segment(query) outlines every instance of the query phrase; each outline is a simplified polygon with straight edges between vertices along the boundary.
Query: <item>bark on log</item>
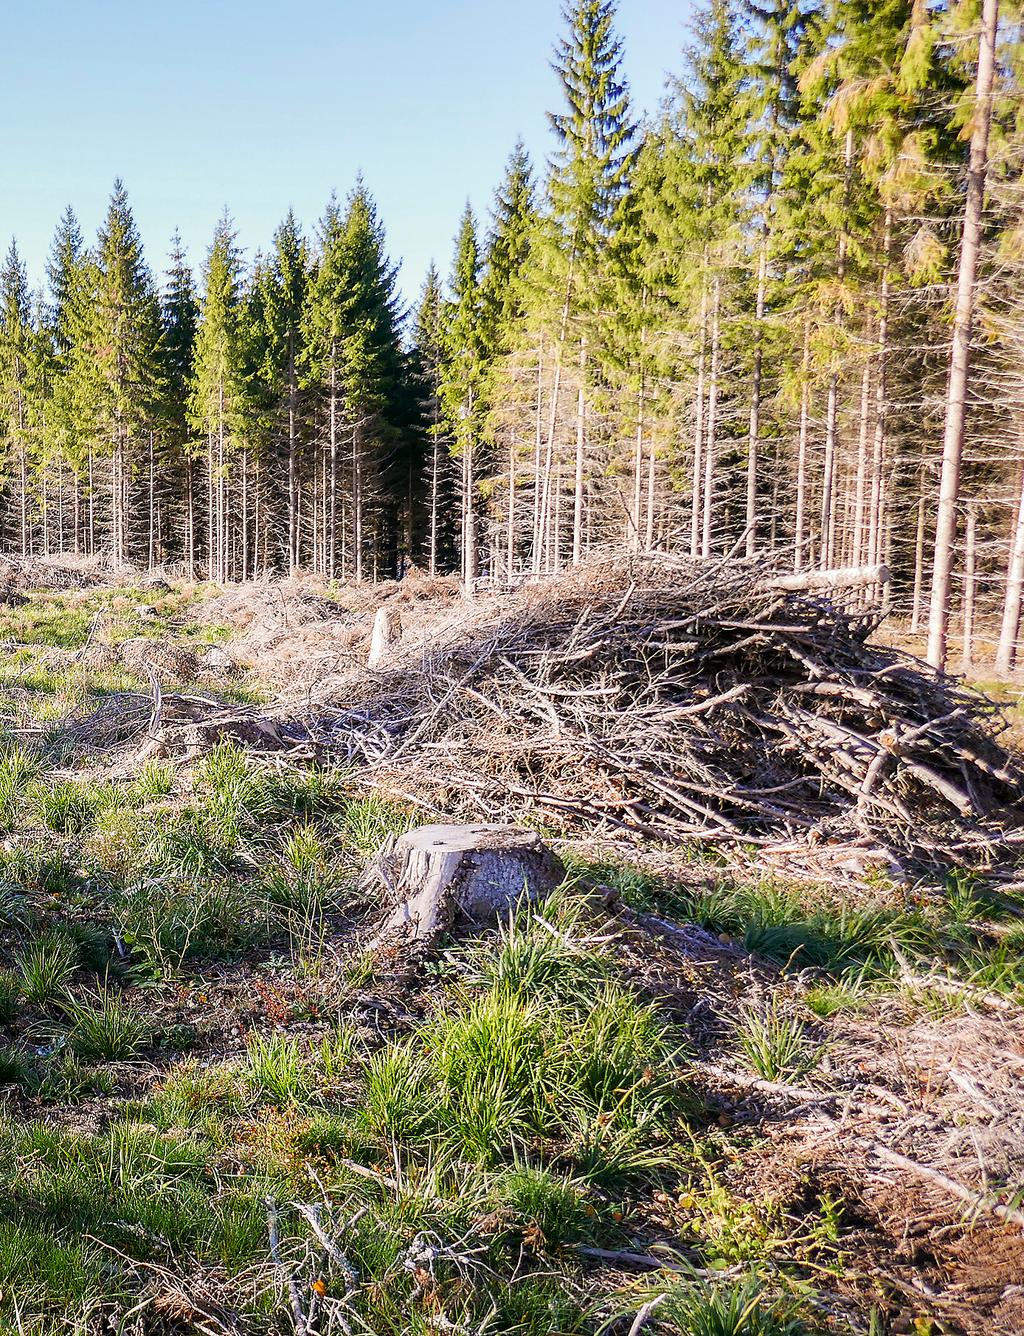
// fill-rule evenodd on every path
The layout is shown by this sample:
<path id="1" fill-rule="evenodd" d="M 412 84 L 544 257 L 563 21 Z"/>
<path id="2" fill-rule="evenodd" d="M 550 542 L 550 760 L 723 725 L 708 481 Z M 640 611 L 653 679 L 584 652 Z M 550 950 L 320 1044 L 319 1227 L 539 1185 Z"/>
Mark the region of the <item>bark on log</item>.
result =
<path id="1" fill-rule="evenodd" d="M 410 942 L 428 941 L 450 926 L 460 913 L 477 922 L 496 922 L 525 900 L 533 900 L 556 887 L 564 877 L 564 867 L 534 832 L 513 826 L 479 825 L 435 825 L 416 828 L 382 850 L 369 869 L 369 878 L 383 881 L 393 907 L 376 940 L 378 944 L 397 935 Z"/>

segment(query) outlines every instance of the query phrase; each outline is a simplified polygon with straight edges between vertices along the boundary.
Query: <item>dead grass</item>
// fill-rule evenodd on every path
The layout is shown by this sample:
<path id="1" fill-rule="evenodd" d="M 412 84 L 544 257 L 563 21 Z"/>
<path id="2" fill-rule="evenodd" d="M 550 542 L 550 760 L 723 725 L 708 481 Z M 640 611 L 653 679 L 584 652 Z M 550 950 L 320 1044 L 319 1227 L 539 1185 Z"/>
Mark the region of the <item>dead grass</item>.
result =
<path id="1" fill-rule="evenodd" d="M 294 1293 L 317 1336 L 449 1331 L 624 1336 L 653 1298 L 645 1331 L 689 1334 L 696 1314 L 747 1313 L 734 1335 L 1017 1336 L 1023 1325 L 1024 1238 L 992 1208 L 1017 1209 L 1024 1179 L 1024 1024 L 1019 891 L 962 877 L 909 884 L 857 849 L 805 845 L 787 850 L 631 846 L 610 839 L 559 842 L 570 878 L 550 907 L 498 932 L 454 939 L 415 968 L 399 952 L 367 953 L 380 910 L 357 885 L 364 856 L 416 814 L 353 787 L 350 774 L 260 761 L 231 746 L 130 770 L 96 754 L 90 770 L 59 771 L 46 741 L 84 708 L 101 718 L 109 668 L 45 657 L 76 654 L 102 600 L 111 648 L 145 639 L 201 656 L 207 640 L 185 624 L 202 608 L 208 628 L 230 624 L 229 608 L 211 590 L 113 591 L 90 586 L 9 610 L 36 639 L 9 657 L 0 703 L 10 726 L 0 760 L 0 953 L 26 963 L 0 980 L 0 1326 L 41 1336 L 65 1330 L 267 1332 L 294 1329 Z M 366 630 L 374 605 L 369 590 L 307 591 L 309 622 L 273 634 Z M 445 588 L 411 598 L 403 622 L 449 629 L 465 612 Z M 961 1185 L 972 1203 L 879 1152 L 890 1152 Z M 132 699 L 143 730 L 152 702 L 143 683 Z M 43 699 L 63 712 L 43 729 L 33 711 Z M 768 1028 L 753 1048 L 743 1040 L 750 1015 Z M 123 697 L 102 727 L 124 725 Z"/>

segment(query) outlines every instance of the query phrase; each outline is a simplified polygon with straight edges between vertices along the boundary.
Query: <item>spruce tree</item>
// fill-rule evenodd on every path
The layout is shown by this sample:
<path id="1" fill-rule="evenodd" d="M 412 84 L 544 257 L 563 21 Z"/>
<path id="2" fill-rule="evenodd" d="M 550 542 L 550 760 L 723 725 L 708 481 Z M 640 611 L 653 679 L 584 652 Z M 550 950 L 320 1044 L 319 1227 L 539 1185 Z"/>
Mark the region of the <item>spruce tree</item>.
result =
<path id="1" fill-rule="evenodd" d="M 106 393 L 102 366 L 96 355 L 97 301 L 100 272 L 95 258 L 86 248 L 75 214 L 69 206 L 58 225 L 48 258 L 47 273 L 50 297 L 46 322 L 51 348 L 51 366 L 45 428 L 49 451 L 71 467 L 73 483 L 73 522 L 75 550 L 93 553 L 97 550 L 97 519 L 96 458 L 103 450 L 102 408 Z"/>
<path id="2" fill-rule="evenodd" d="M 3 445 L 3 479 L 9 494 L 13 492 L 14 529 L 22 556 L 29 552 L 31 538 L 29 496 L 29 403 L 30 361 L 32 353 L 31 309 L 27 272 L 19 253 L 16 242 L 12 239 L 0 273 L 0 435 Z"/>
<path id="3" fill-rule="evenodd" d="M 434 575 L 449 562 L 454 548 L 453 529 L 451 518 L 454 502 L 450 462 L 450 433 L 442 405 L 442 389 L 444 376 L 446 307 L 441 277 L 433 262 L 429 267 L 414 316 L 412 335 L 412 371 L 418 387 L 421 420 L 427 437 L 426 464 L 424 473 L 426 520 L 425 550 L 429 575 Z"/>
<path id="4" fill-rule="evenodd" d="M 454 452 L 461 464 L 461 530 L 462 578 L 470 593 L 478 573 L 476 448 L 480 437 L 484 406 L 481 397 L 485 367 L 485 332 L 481 283 L 482 263 L 475 214 L 467 203 L 456 240 L 451 280 L 451 299 L 445 324 L 445 350 L 442 396 L 451 432 Z"/>
<path id="5" fill-rule="evenodd" d="M 368 557 L 375 571 L 384 561 L 393 569 L 397 562 L 398 532 L 395 492 L 395 449 L 400 443 L 406 408 L 401 393 L 405 375 L 395 269 L 387 257 L 383 227 L 370 194 L 360 180 L 350 196 L 344 216 L 332 200 L 321 224 L 317 270 L 306 307 L 304 327 L 306 382 L 326 406 L 330 472 L 324 504 L 327 516 L 324 567 L 327 575 L 351 573 L 362 580 Z M 341 484 L 339 473 L 341 433 L 349 439 L 348 499 L 351 543 L 339 555 Z"/>
<path id="6" fill-rule="evenodd" d="M 199 326 L 194 343 L 194 360 L 189 412 L 190 424 L 206 443 L 207 519 L 206 549 L 208 578 L 223 580 L 229 577 L 228 535 L 229 531 L 228 488 L 232 452 L 243 444 L 247 422 L 248 394 L 244 337 L 241 258 L 230 218 L 226 214 L 218 224 L 207 256 Z"/>
<path id="7" fill-rule="evenodd" d="M 161 426 L 164 448 L 157 462 L 173 482 L 184 528 L 184 556 L 190 573 L 195 568 L 196 536 L 194 460 L 189 445 L 189 426 L 188 409 L 200 308 L 194 277 L 185 255 L 179 233 L 174 232 L 161 308 L 162 335 L 161 346 Z M 154 514 L 155 479 L 150 475 L 150 561 L 157 559 L 157 534 L 161 527 Z M 171 506 L 166 506 L 165 543 L 170 536 Z"/>
<path id="8" fill-rule="evenodd" d="M 517 326 L 525 314 L 526 294 L 523 282 L 523 274 L 528 264 L 536 227 L 536 195 L 531 161 L 523 143 L 518 141 L 509 159 L 504 178 L 495 195 L 485 248 L 484 269 L 481 285 L 482 318 L 488 357 L 494 358 L 508 351 L 515 339 Z"/>
<path id="9" fill-rule="evenodd" d="M 690 261 L 678 267 L 676 302 L 680 311 L 689 310 L 696 319 L 690 332 L 697 355 L 693 447 L 690 474 L 690 554 L 710 556 L 715 538 L 726 529 L 720 522 L 723 463 L 723 399 L 738 378 L 726 375 L 729 348 L 726 333 L 741 298 L 735 280 L 743 267 L 745 226 L 744 193 L 750 182 L 748 126 L 750 107 L 734 18 L 726 0 L 715 0 L 697 16 L 695 43 L 687 54 L 687 81 L 678 86 L 677 133 L 664 167 L 670 215 L 663 229 L 669 251 L 689 251 Z"/>
<path id="10" fill-rule="evenodd" d="M 100 380 L 99 429 L 111 452 L 109 551 L 115 565 L 127 560 L 129 540 L 129 491 L 134 463 L 133 448 L 144 427 L 151 427 L 159 386 L 158 348 L 160 333 L 158 301 L 153 281 L 144 259 L 141 241 L 122 181 L 117 180 L 97 242 L 97 285 L 90 338 Z"/>
<path id="11" fill-rule="evenodd" d="M 556 48 L 555 66 L 565 99 L 565 110 L 548 115 L 558 142 L 550 177 L 551 207 L 565 261 L 564 297 L 557 342 L 557 359 L 548 435 L 550 455 L 557 420 L 559 392 L 568 330 L 573 323 L 578 343 L 579 384 L 577 396 L 572 555 L 575 564 L 582 556 L 586 468 L 586 404 L 589 325 L 600 306 L 601 260 L 614 235 L 622 202 L 627 192 L 636 127 L 631 117 L 629 90 L 623 71 L 623 43 L 614 30 L 615 0 L 577 0 L 562 11 L 567 30 Z"/>
<path id="12" fill-rule="evenodd" d="M 287 564 L 295 568 L 299 563 L 300 550 L 298 516 L 301 437 L 300 406 L 300 365 L 302 358 L 302 328 L 303 312 L 311 280 L 311 267 L 308 247 L 294 213 L 290 210 L 274 234 L 274 246 L 259 283 L 265 356 L 261 376 L 269 394 L 273 435 L 281 440 L 286 460 L 287 486 L 287 512 L 285 528 L 287 537 Z"/>

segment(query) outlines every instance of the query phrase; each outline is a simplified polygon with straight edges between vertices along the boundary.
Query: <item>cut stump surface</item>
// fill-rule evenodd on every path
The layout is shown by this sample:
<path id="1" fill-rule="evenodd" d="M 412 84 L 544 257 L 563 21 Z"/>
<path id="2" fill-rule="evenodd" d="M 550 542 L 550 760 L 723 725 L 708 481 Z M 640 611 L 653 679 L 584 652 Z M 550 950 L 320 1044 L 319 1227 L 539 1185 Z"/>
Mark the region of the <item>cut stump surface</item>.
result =
<path id="1" fill-rule="evenodd" d="M 558 885 L 565 875 L 561 863 L 534 832 L 508 825 L 428 825 L 409 832 L 379 853 L 370 870 L 386 885 L 393 907 L 378 938 L 378 943 L 399 935 L 410 941 L 427 941 L 450 926 L 460 914 L 476 922 L 495 922 L 525 900 L 534 900 Z"/>

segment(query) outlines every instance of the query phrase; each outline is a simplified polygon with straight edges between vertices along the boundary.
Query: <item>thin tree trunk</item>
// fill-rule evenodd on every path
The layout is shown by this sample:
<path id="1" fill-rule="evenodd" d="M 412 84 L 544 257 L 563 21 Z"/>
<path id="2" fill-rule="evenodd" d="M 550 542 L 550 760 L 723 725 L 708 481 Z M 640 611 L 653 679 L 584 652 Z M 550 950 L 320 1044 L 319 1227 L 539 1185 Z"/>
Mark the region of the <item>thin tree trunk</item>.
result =
<path id="1" fill-rule="evenodd" d="M 548 520 L 551 510 L 552 465 L 554 454 L 554 440 L 557 424 L 557 417 L 561 383 L 564 347 L 571 304 L 576 257 L 574 252 L 570 259 L 560 323 L 559 337 L 557 345 L 552 396 L 546 443 L 544 479 L 541 504 L 540 532 L 546 536 L 548 529 Z M 539 567 L 535 559 L 535 573 L 539 573 Z"/>
<path id="2" fill-rule="evenodd" d="M 335 350 L 332 345 L 330 377 L 330 424 L 329 428 L 330 452 L 330 512 L 327 565 L 329 578 L 335 577 L 337 520 L 337 460 L 338 450 L 337 427 L 337 406 Z"/>
<path id="3" fill-rule="evenodd" d="M 850 564 L 856 567 L 862 566 L 866 539 L 866 518 L 868 475 L 868 443 L 871 395 L 871 357 L 865 360 L 862 376 L 860 400 L 858 444 L 855 480 L 850 559 Z"/>
<path id="4" fill-rule="evenodd" d="M 759 257 L 756 308 L 755 344 L 748 440 L 746 514 L 746 554 L 749 559 L 755 555 L 757 541 L 757 502 L 763 356 L 762 335 L 766 295 L 767 271 L 767 232 L 765 232 Z"/>
<path id="5" fill-rule="evenodd" d="M 707 434 L 704 463 L 703 512 L 701 555 L 705 558 L 709 557 L 711 552 L 713 514 L 716 474 L 716 441 L 720 367 L 720 331 L 721 277 L 716 275 L 714 282 L 711 341 L 711 366 L 708 405 Z"/>
<path id="6" fill-rule="evenodd" d="M 572 554 L 572 565 L 578 565 L 582 558 L 583 546 L 584 484 L 584 468 L 586 433 L 586 389 L 587 343 L 585 335 L 581 340 L 580 351 L 579 383 L 577 407 L 574 495 Z"/>
<path id="7" fill-rule="evenodd" d="M 1002 620 L 996 659 L 996 670 L 1001 674 L 1008 674 L 1015 665 L 1024 590 L 1024 466 L 1022 466 L 1016 521 L 1009 554 Z"/>
<path id="8" fill-rule="evenodd" d="M 696 559 L 700 549 L 702 498 L 704 411 L 708 306 L 707 286 L 705 281 L 702 285 L 700 314 L 698 366 L 691 494 L 691 529 L 690 554 L 692 559 Z"/>
<path id="9" fill-rule="evenodd" d="M 968 503 L 966 541 L 964 564 L 963 617 L 962 638 L 961 671 L 966 674 L 972 668 L 975 613 L 976 583 L 976 550 L 977 506 L 973 503 Z"/>
<path id="10" fill-rule="evenodd" d="M 888 388 L 889 271 L 892 237 L 892 211 L 888 207 L 885 212 L 884 235 L 884 260 L 881 281 L 878 341 L 878 369 L 876 378 L 875 419 L 871 477 L 871 495 L 868 524 L 868 565 L 880 565 L 882 535 L 885 525 L 885 504 L 884 473 L 887 438 Z"/>
<path id="11" fill-rule="evenodd" d="M 839 372 L 833 368 L 829 380 L 827 404 L 825 457 L 823 472 L 820 525 L 821 529 L 820 561 L 825 570 L 834 563 L 835 531 L 835 479 L 838 443 L 838 394 Z M 849 203 L 852 186 L 854 141 L 852 129 L 848 129 L 845 137 L 844 152 L 845 186 L 844 221 L 839 240 L 837 275 L 840 286 L 845 279 L 849 237 L 846 220 L 849 216 Z M 844 324 L 841 304 L 837 304 L 836 319 L 840 327 Z"/>
<path id="12" fill-rule="evenodd" d="M 921 491 L 918 498 L 915 552 L 915 558 L 911 634 L 918 634 L 920 627 L 923 599 L 925 522 L 926 502 L 923 490 L 924 482 L 921 478 Z"/>
<path id="13" fill-rule="evenodd" d="M 541 523 L 541 465 L 543 446 L 543 358 L 544 350 L 542 332 L 538 348 L 537 375 L 537 388 L 535 408 L 533 473 L 534 477 L 534 490 L 532 524 L 531 568 L 534 574 L 538 573 L 542 534 Z"/>
<path id="14" fill-rule="evenodd" d="M 298 497 L 297 383 L 295 364 L 295 332 L 290 329 L 288 340 L 288 547 L 290 568 L 297 568 L 299 561 Z"/>
<path id="15" fill-rule="evenodd" d="M 148 566 L 150 570 L 154 570 L 156 551 L 155 516 L 155 471 L 154 448 L 154 434 L 152 428 L 149 433 L 148 466 Z"/>
<path id="16" fill-rule="evenodd" d="M 971 337 L 982 226 L 995 71 L 995 54 L 1000 0 L 983 0 L 982 18 L 964 222 L 959 269 L 957 298 L 952 340 L 943 449 L 936 523 L 927 654 L 929 664 L 941 670 L 946 663 L 950 606 L 950 591 L 962 463 Z"/>
<path id="17" fill-rule="evenodd" d="M 799 573 L 804 567 L 804 532 L 807 503 L 807 459 L 809 435 L 810 386 L 809 381 L 810 351 L 810 318 L 806 315 L 804 325 L 801 391 L 801 402 L 799 426 L 797 469 L 794 556 L 794 572 Z"/>
<path id="18" fill-rule="evenodd" d="M 637 423 L 634 458 L 633 499 L 632 503 L 630 544 L 635 552 L 641 548 L 641 519 L 643 484 L 645 409 L 645 394 L 646 384 L 645 369 L 641 367 L 637 409 Z"/>
<path id="19" fill-rule="evenodd" d="M 508 452 L 508 504 L 506 524 L 506 556 L 507 578 L 511 581 L 513 575 L 515 552 L 515 533 L 517 490 L 515 437 L 510 432 Z"/>

